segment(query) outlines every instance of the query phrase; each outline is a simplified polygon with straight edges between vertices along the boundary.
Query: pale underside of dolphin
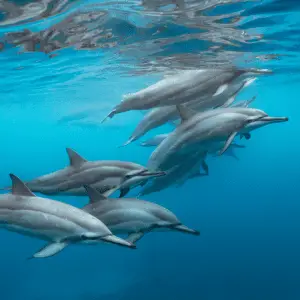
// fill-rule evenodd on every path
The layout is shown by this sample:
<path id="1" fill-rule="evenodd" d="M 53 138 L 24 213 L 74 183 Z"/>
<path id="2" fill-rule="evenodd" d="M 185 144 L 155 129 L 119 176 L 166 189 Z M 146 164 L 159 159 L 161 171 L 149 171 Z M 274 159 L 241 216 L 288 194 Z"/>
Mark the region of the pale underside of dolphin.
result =
<path id="1" fill-rule="evenodd" d="M 135 246 L 124 240 L 113 235 L 106 225 L 98 219 L 86 212 L 70 205 L 57 201 L 38 197 L 30 191 L 30 189 L 15 175 L 11 174 L 12 184 L 12 194 L 4 194 L 0 196 L 0 227 L 14 232 L 48 241 L 47 245 L 30 258 L 43 258 L 52 256 L 58 253 L 71 244 L 95 244 L 103 242 L 112 243 L 126 247 L 135 248 Z"/>
<path id="2" fill-rule="evenodd" d="M 132 187 L 145 184 L 152 177 L 165 175 L 163 172 L 150 172 L 144 167 L 134 163 L 118 161 L 88 161 L 73 150 L 67 147 L 67 152 L 69 157 L 70 165 L 65 168 L 49 174 L 39 177 L 30 181 L 26 182 L 27 186 L 33 191 L 42 193 L 48 195 L 54 195 L 58 194 L 82 196 L 87 195 L 83 185 L 87 184 L 96 188 L 102 193 L 110 194 L 117 190 L 120 190 L 120 196 L 126 195 Z"/>
<path id="3" fill-rule="evenodd" d="M 145 233 L 156 231 L 177 231 L 199 236 L 199 231 L 191 229 L 182 224 L 176 216 L 172 212 L 161 206 L 151 202 L 133 198 L 113 199 L 109 199 L 102 195 L 96 190 L 86 185 L 86 188 L 90 199 L 90 203 L 82 209 L 102 220 L 111 231 L 115 234 L 124 234 L 128 235 L 127 242 L 135 243 L 143 237 Z"/>

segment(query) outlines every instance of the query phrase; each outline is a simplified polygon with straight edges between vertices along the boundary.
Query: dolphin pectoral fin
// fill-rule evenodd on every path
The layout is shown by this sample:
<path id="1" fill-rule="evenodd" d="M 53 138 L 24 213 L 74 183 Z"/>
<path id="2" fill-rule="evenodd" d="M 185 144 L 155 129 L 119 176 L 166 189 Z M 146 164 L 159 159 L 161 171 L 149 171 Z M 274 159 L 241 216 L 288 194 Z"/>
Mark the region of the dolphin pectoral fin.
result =
<path id="1" fill-rule="evenodd" d="M 141 239 L 144 235 L 144 233 L 142 232 L 135 232 L 137 233 L 133 233 L 129 234 L 126 240 L 127 241 L 133 244 L 134 244 Z"/>
<path id="2" fill-rule="evenodd" d="M 126 187 L 128 188 L 122 188 L 120 189 L 120 193 L 119 198 L 122 198 L 127 195 L 130 190 L 130 188 Z"/>
<path id="3" fill-rule="evenodd" d="M 247 140 L 249 140 L 251 138 L 251 134 L 249 133 L 244 133 L 240 134 L 240 139 L 244 138 L 243 137 Z"/>
<path id="4" fill-rule="evenodd" d="M 173 229 L 179 231 L 186 233 L 195 235 L 199 236 L 200 234 L 200 232 L 196 230 L 188 228 L 187 226 L 183 225 L 176 225 L 178 226 L 174 226 Z"/>
<path id="5" fill-rule="evenodd" d="M 185 122 L 186 121 L 192 117 L 196 114 L 197 114 L 197 112 L 185 106 L 181 105 L 176 105 L 177 110 L 181 119 L 181 123 Z"/>
<path id="6" fill-rule="evenodd" d="M 213 95 L 213 97 L 214 97 L 221 94 L 228 88 L 228 84 L 224 84 L 220 86 L 219 86 L 217 90 Z"/>
<path id="7" fill-rule="evenodd" d="M 69 158 L 70 164 L 70 166 L 77 168 L 81 167 L 87 160 L 85 159 L 77 153 L 77 152 L 70 148 L 66 148 L 67 153 Z"/>
<path id="8" fill-rule="evenodd" d="M 104 242 L 109 243 L 116 244 L 120 246 L 126 247 L 134 249 L 136 249 L 136 246 L 132 243 L 126 240 L 120 238 L 114 235 L 109 235 L 104 237 L 103 237 L 100 239 Z"/>
<path id="9" fill-rule="evenodd" d="M 226 108 L 230 106 L 234 101 L 235 100 L 235 96 L 233 96 L 229 98 L 223 105 L 219 106 L 221 108 Z"/>
<path id="10" fill-rule="evenodd" d="M 202 169 L 205 171 L 206 175 L 209 175 L 209 168 L 205 160 L 203 160 L 201 164 Z"/>
<path id="11" fill-rule="evenodd" d="M 53 256 L 60 252 L 66 247 L 68 246 L 68 243 L 66 242 L 58 242 L 56 243 L 51 243 L 47 245 L 33 255 L 30 259 L 35 258 L 45 258 Z"/>
<path id="12" fill-rule="evenodd" d="M 25 184 L 22 180 L 13 174 L 11 174 L 9 175 L 12 181 L 12 194 L 14 195 L 27 196 L 31 197 L 35 197 L 37 196 L 33 193 L 31 191 Z"/>
<path id="13" fill-rule="evenodd" d="M 237 134 L 238 134 L 238 132 L 234 132 L 232 133 L 231 133 L 226 142 L 223 148 L 219 153 L 219 155 L 221 155 L 227 150 Z"/>

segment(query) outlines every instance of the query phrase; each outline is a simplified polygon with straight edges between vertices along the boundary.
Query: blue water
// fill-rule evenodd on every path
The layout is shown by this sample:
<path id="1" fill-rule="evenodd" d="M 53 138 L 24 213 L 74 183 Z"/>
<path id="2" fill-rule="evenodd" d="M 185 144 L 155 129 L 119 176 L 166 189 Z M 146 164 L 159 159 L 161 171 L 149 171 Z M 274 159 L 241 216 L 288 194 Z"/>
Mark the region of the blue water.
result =
<path id="1" fill-rule="evenodd" d="M 254 132 L 250 140 L 241 142 L 247 148 L 237 150 L 239 161 L 227 156 L 209 159 L 210 176 L 192 180 L 179 188 L 172 187 L 144 197 L 170 209 L 186 224 L 201 231 L 200 238 L 178 233 L 153 233 L 141 240 L 136 251 L 113 246 L 82 247 L 70 246 L 58 255 L 48 259 L 26 260 L 43 246 L 44 242 L 6 231 L 0 231 L 1 245 L 0 298 L 10 300 L 28 299 L 33 300 L 98 300 L 173 299 L 232 300 L 300 300 L 300 254 L 299 153 L 300 108 L 299 103 L 299 60 L 300 13 L 299 1 L 283 0 L 240 3 L 204 7 L 203 1 L 194 1 L 186 10 L 197 12 L 195 18 L 182 12 L 178 18 L 171 1 L 145 1 L 144 6 L 138 1 L 115 2 L 95 1 L 3 1 L 3 4 L 13 4 L 17 17 L 7 13 L 8 9 L 0 2 L 0 33 L 4 48 L 0 55 L 1 68 L 0 105 L 2 145 L 0 149 L 1 165 L 0 186 L 10 185 L 8 174 L 13 173 L 26 180 L 60 169 L 68 164 L 65 148 L 70 146 L 89 160 L 114 159 L 131 161 L 146 165 L 152 149 L 142 148 L 136 143 L 124 148 L 117 148 L 126 141 L 143 115 L 139 112 L 130 112 L 119 115 L 101 125 L 100 120 L 121 100 L 123 94 L 137 91 L 161 79 L 163 74 L 189 68 L 212 67 L 233 63 L 237 65 L 272 69 L 275 75 L 262 77 L 239 95 L 239 99 L 258 98 L 252 106 L 264 110 L 270 115 L 289 116 L 289 122 L 265 127 Z M 27 29 L 36 34 L 44 34 L 55 25 L 64 28 L 76 18 L 83 17 L 87 11 L 100 15 L 100 19 L 92 19 L 89 15 L 86 25 L 94 40 L 94 46 L 80 47 L 69 34 L 68 39 L 60 37 L 61 47 L 47 51 L 39 44 L 33 49 L 24 42 L 14 42 L 7 35 Z M 82 208 L 87 202 L 87 197 L 51 197 Z M 172 130 L 167 125 L 149 133 L 146 137 Z M 24 9 L 30 2 L 45 7 L 39 12 L 37 8 Z M 263 55 L 277 54 L 273 59 L 260 59 Z M 79 35 L 78 41 L 86 40 L 90 39 Z M 16 11 L 19 7 L 23 13 Z"/>

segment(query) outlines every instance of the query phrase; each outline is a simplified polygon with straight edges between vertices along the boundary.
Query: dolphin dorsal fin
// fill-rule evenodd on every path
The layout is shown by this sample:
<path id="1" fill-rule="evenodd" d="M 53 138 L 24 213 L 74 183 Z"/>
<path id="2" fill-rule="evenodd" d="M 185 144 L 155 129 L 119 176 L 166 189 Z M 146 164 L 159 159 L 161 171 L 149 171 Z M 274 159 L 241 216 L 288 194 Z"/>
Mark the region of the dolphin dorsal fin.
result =
<path id="1" fill-rule="evenodd" d="M 181 119 L 181 123 L 183 123 L 194 116 L 196 113 L 196 112 L 189 108 L 185 106 L 181 105 L 176 105 L 176 107 Z"/>
<path id="2" fill-rule="evenodd" d="M 18 177 L 13 174 L 11 174 L 9 175 L 12 181 L 12 193 L 13 195 L 28 196 L 35 197 L 36 195 L 32 193 L 30 189 L 25 185 L 23 181 L 21 181 Z"/>
<path id="3" fill-rule="evenodd" d="M 77 168 L 81 167 L 87 160 L 85 159 L 81 156 L 75 151 L 70 148 L 66 148 L 67 153 L 69 158 L 70 164 L 70 166 Z"/>
<path id="4" fill-rule="evenodd" d="M 89 202 L 91 203 L 95 203 L 100 201 L 107 200 L 107 197 L 106 197 L 100 193 L 94 188 L 88 185 L 84 185 L 84 187 L 86 190 L 90 200 Z"/>

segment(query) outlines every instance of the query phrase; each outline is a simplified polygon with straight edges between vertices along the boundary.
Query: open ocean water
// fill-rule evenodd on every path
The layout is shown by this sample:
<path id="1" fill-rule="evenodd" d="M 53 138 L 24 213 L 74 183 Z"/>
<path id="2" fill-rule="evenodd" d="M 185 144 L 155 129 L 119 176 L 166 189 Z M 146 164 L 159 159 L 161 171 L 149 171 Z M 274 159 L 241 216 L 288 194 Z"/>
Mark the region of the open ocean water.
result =
<path id="1" fill-rule="evenodd" d="M 290 117 L 288 122 L 264 127 L 254 132 L 249 140 L 237 140 L 246 147 L 235 151 L 238 159 L 226 156 L 208 158 L 209 176 L 189 180 L 181 187 L 172 186 L 159 192 L 144 196 L 143 199 L 158 203 L 170 209 L 186 224 L 201 231 L 198 237 L 176 233 L 151 233 L 141 240 L 134 251 L 111 245 L 100 245 L 93 247 L 71 246 L 52 258 L 26 260 L 46 243 L 4 230 L 0 231 L 1 245 L 0 300 L 151 300 L 155 299 L 176 300 L 191 299 L 213 300 L 300 300 L 300 239 L 299 164 L 300 142 L 299 138 L 300 118 L 299 90 L 300 70 L 300 1 L 282 0 L 249 1 L 227 0 L 147 0 L 141 1 L 1 0 L 0 5 L 0 105 L 2 145 L 0 149 L 1 166 L 0 186 L 10 185 L 8 174 L 13 173 L 26 181 L 69 165 L 65 148 L 70 147 L 89 160 L 114 159 L 130 161 L 146 165 L 153 148 L 143 148 L 138 144 L 145 138 L 120 149 L 144 115 L 139 111 L 123 113 L 101 124 L 101 121 L 125 94 L 136 92 L 162 79 L 165 74 L 179 73 L 183 70 L 202 68 L 218 68 L 232 65 L 273 70 L 274 74 L 262 76 L 238 95 L 238 99 L 257 97 L 251 106 L 266 111 L 269 115 Z M 55 195 L 47 197 L 82 207 L 88 202 L 88 197 Z M 172 125 L 165 125 L 148 133 L 146 137 L 173 130 Z M 128 194 L 136 197 L 138 188 Z"/>

